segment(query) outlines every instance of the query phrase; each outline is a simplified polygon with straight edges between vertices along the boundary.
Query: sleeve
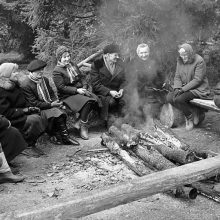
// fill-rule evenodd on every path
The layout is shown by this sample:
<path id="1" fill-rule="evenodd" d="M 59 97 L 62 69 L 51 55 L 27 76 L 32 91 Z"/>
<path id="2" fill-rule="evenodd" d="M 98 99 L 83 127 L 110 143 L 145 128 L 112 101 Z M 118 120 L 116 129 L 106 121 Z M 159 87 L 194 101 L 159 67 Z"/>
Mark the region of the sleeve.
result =
<path id="1" fill-rule="evenodd" d="M 2 130 L 8 128 L 10 125 L 10 121 L 2 115 L 0 115 L 0 130 Z"/>
<path id="2" fill-rule="evenodd" d="M 99 70 L 93 65 L 92 64 L 91 74 L 90 72 L 91 78 L 91 84 L 95 94 L 96 93 L 106 96 L 107 96 L 111 90 L 103 85 L 100 81 L 100 79 Z"/>
<path id="3" fill-rule="evenodd" d="M 196 64 L 194 78 L 182 88 L 184 92 L 185 91 L 189 91 L 189 90 L 197 88 L 202 82 L 206 74 L 206 65 L 204 61 L 202 60 L 200 61 Z"/>
<path id="4" fill-rule="evenodd" d="M 174 78 L 174 89 L 181 88 L 182 88 L 182 82 L 179 72 L 179 65 L 177 62 L 176 72 Z"/>
<path id="5" fill-rule="evenodd" d="M 58 72 L 54 71 L 53 74 L 53 79 L 55 84 L 58 91 L 64 94 L 75 95 L 77 92 L 77 88 L 72 86 L 65 85 L 65 84 L 62 74 Z"/>
<path id="6" fill-rule="evenodd" d="M 39 99 L 34 93 L 34 92 L 31 87 L 27 86 L 25 86 L 21 89 L 23 89 L 23 92 L 25 96 L 25 98 L 29 105 L 31 106 L 41 108 L 39 109 L 43 110 L 51 108 L 51 104 L 40 100 Z"/>
<path id="7" fill-rule="evenodd" d="M 5 95 L 0 94 L 0 114 L 3 115 L 11 121 L 14 119 L 18 119 L 16 118 L 21 117 L 25 115 L 25 114 L 22 108 L 16 108 L 12 107 L 10 102 L 8 101 L 7 97 L 3 96 Z"/>

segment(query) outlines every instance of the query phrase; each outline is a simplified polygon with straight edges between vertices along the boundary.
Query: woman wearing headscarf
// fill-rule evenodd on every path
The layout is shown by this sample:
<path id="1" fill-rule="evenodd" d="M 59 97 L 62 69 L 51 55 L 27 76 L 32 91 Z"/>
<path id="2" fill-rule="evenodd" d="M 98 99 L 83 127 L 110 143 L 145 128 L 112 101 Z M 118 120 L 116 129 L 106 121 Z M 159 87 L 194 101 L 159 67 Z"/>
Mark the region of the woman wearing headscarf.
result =
<path id="1" fill-rule="evenodd" d="M 79 120 L 76 122 L 75 127 L 80 129 L 80 134 L 81 138 L 85 139 L 89 139 L 88 134 L 88 128 L 87 124 L 89 115 L 98 100 L 96 96 L 92 93 L 88 84 L 84 78 L 78 67 L 70 61 L 70 53 L 67 47 L 63 46 L 59 46 L 56 52 L 57 64 L 53 71 L 53 79 L 57 89 L 59 97 L 68 108 L 70 108 L 73 113 L 79 113 L 80 115 Z"/>
<path id="2" fill-rule="evenodd" d="M 3 183 L 15 183 L 20 182 L 24 180 L 24 177 L 16 175 L 13 174 L 9 166 L 4 153 L 2 149 L 1 142 L 0 145 L 0 184 Z"/>
<path id="3" fill-rule="evenodd" d="M 21 132 L 29 147 L 29 154 L 32 154 L 32 156 L 39 156 L 43 153 L 35 145 L 38 138 L 45 130 L 47 124 L 47 120 L 36 113 L 39 109 L 32 107 L 28 106 L 21 88 L 20 88 L 18 84 L 18 80 L 16 71 L 18 67 L 17 64 L 11 63 L 3 63 L 0 67 L 0 114 L 4 115 L 10 121 L 12 126 L 16 128 Z"/>
<path id="4" fill-rule="evenodd" d="M 48 134 L 52 136 L 55 143 L 59 144 L 72 145 L 79 145 L 79 142 L 75 140 L 70 138 L 67 130 L 66 121 L 67 117 L 66 113 L 62 110 L 63 106 L 62 102 L 58 100 L 51 86 L 50 87 L 49 79 L 43 76 L 45 65 L 46 67 L 47 63 L 41 60 L 34 60 L 26 67 L 29 72 L 28 78 L 22 84 L 22 88 L 24 92 L 26 100 L 30 106 L 36 107 L 40 109 L 42 114 L 46 117 L 48 121 L 48 125 L 47 130 Z"/>
<path id="5" fill-rule="evenodd" d="M 206 65 L 204 59 L 199 55 L 194 53 L 192 46 L 186 43 L 179 46 L 179 56 L 177 60 L 177 64 L 176 71 L 174 79 L 174 91 L 169 93 L 167 97 L 167 101 L 179 109 L 184 113 L 186 121 L 186 130 L 192 130 L 194 126 L 198 124 L 200 116 L 199 115 L 199 110 L 194 107 L 190 104 L 190 100 L 197 98 L 207 99 L 210 94 L 210 90 L 208 80 L 206 73 Z"/>

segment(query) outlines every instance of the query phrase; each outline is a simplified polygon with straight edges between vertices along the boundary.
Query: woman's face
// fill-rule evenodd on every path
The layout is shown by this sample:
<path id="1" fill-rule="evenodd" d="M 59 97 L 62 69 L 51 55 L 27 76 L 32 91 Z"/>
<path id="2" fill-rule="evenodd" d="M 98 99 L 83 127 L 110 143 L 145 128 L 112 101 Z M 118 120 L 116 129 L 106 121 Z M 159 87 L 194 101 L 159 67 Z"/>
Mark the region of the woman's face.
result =
<path id="1" fill-rule="evenodd" d="M 186 63 L 189 59 L 189 55 L 185 52 L 181 53 L 180 54 L 181 59 L 182 57 L 183 63 Z"/>
<path id="2" fill-rule="evenodd" d="M 61 63 L 65 64 L 65 65 L 70 63 L 70 56 L 69 52 L 65 52 L 65 54 L 64 52 L 61 58 Z"/>
<path id="3" fill-rule="evenodd" d="M 149 48 L 147 47 L 140 47 L 138 50 L 137 54 L 139 58 L 145 61 L 148 59 L 150 52 L 149 53 Z"/>

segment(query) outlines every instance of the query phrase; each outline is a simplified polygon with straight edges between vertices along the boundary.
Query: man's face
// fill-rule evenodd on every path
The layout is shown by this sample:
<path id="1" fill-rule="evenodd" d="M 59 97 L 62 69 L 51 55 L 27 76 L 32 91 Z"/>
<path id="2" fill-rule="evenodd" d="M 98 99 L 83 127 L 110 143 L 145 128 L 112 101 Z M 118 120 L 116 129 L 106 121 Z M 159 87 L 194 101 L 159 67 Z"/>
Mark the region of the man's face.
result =
<path id="1" fill-rule="evenodd" d="M 110 62 L 115 63 L 116 63 L 118 58 L 119 58 L 119 54 L 117 53 L 110 53 L 108 54 L 109 60 Z"/>
<path id="2" fill-rule="evenodd" d="M 61 58 L 61 62 L 64 64 L 69 64 L 70 62 L 70 56 L 69 52 L 65 52 L 65 54 L 64 52 Z"/>
<path id="3" fill-rule="evenodd" d="M 32 73 L 35 78 L 40 79 L 41 79 L 41 78 L 43 74 L 43 69 L 36 71 Z"/>
<path id="4" fill-rule="evenodd" d="M 141 47 L 143 48 L 139 48 L 137 54 L 140 59 L 144 60 L 144 61 L 148 59 L 149 55 L 149 48 L 147 47 Z"/>

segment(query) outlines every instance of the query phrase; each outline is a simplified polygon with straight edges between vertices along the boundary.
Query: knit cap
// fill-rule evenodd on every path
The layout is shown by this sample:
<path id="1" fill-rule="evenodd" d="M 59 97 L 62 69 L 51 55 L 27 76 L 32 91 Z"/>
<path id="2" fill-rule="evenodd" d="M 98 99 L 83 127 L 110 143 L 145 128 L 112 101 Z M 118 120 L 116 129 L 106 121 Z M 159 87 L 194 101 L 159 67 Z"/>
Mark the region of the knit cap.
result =
<path id="1" fill-rule="evenodd" d="M 58 61 L 60 61 L 63 54 L 63 53 L 68 52 L 69 52 L 69 49 L 65 46 L 59 46 L 56 51 L 56 57 Z"/>

